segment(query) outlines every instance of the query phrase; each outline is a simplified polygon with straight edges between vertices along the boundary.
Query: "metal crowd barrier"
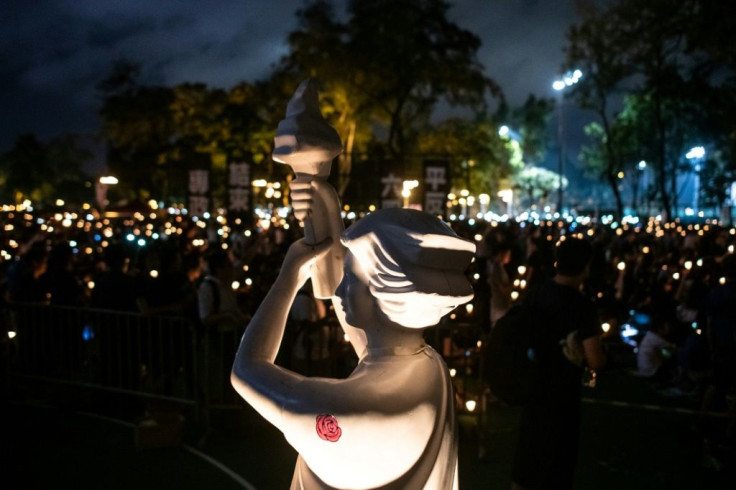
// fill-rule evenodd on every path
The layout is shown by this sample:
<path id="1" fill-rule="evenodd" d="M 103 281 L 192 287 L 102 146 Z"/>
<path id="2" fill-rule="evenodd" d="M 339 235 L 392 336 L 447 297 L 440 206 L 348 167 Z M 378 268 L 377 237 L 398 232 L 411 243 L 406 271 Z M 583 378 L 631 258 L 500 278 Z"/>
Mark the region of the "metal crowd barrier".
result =
<path id="1" fill-rule="evenodd" d="M 140 315 L 136 313 L 96 309 L 16 303 L 10 306 L 7 316 L 10 329 L 15 332 L 13 340 L 14 357 L 11 367 L 13 375 L 53 382 L 68 383 L 139 396 L 168 399 L 182 403 L 194 404 L 197 400 L 200 364 L 198 360 L 198 341 L 194 324 L 185 318 Z"/>
<path id="2" fill-rule="evenodd" d="M 33 304 L 12 304 L 4 317 L 15 335 L 10 341 L 12 352 L 10 366 L 12 376 L 81 386 L 139 397 L 165 400 L 190 405 L 205 418 L 205 424 L 209 426 L 210 409 L 241 408 L 244 403 L 230 384 L 230 369 L 244 329 L 203 332 L 199 324 L 185 318 L 146 315 L 118 311 Z M 357 360 L 337 320 L 331 316 L 320 322 L 288 323 L 276 363 L 304 375 L 343 378 L 349 375 L 357 364 Z M 445 321 L 427 332 L 427 340 L 445 359 L 454 376 L 454 383 L 460 412 L 475 416 L 482 425 L 485 397 L 477 325 Z"/>
<path id="3" fill-rule="evenodd" d="M 9 306 L 5 316 L 8 329 L 13 332 L 12 345 L 11 371 L 13 375 L 50 382 L 75 384 L 95 389 L 113 391 L 141 397 L 166 399 L 182 403 L 224 408 L 242 405 L 242 401 L 230 384 L 230 370 L 244 329 L 222 331 L 212 330 L 205 332 L 199 324 L 186 318 L 163 316 L 150 316 L 137 313 L 77 307 L 69 307 L 28 303 L 16 303 Z M 357 362 L 335 318 L 320 322 L 289 323 L 277 363 L 307 376 L 347 377 Z"/>

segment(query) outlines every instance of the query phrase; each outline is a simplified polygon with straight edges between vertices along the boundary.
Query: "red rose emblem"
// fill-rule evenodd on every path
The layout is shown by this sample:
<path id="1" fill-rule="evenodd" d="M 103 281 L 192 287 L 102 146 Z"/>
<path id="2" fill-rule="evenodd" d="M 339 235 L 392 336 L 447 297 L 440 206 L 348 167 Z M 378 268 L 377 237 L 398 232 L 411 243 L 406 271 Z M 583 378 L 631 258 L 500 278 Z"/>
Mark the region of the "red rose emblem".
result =
<path id="1" fill-rule="evenodd" d="M 338 424 L 337 420 L 334 416 L 326 414 L 321 414 L 316 417 L 316 429 L 317 433 L 321 439 L 331 442 L 337 442 L 341 436 L 342 431 Z"/>

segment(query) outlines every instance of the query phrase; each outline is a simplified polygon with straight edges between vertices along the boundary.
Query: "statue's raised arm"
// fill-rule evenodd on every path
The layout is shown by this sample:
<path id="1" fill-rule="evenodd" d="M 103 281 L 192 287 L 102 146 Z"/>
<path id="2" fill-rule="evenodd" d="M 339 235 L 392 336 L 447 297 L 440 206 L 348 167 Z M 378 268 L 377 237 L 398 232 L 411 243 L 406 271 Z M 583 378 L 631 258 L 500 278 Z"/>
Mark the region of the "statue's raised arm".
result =
<path id="1" fill-rule="evenodd" d="M 474 254 L 474 243 L 459 238 L 444 222 L 426 213 L 405 209 L 386 209 L 369 214 L 343 232 L 338 241 L 330 237 L 310 245 L 302 238 L 290 246 L 279 276 L 245 331 L 233 368 L 232 383 L 241 396 L 280 430 L 299 453 L 291 488 L 348 488 L 446 489 L 457 488 L 457 451 L 453 389 L 447 367 L 438 353 L 424 343 L 423 329 L 436 325 L 443 315 L 472 298 L 472 288 L 464 273 Z M 359 355 L 359 365 L 347 379 L 307 378 L 273 364 L 283 335 L 287 312 L 299 288 L 312 275 L 316 264 L 335 252 L 345 257 L 338 267 L 344 272 L 332 298 L 338 318 Z M 318 216 L 312 208 L 321 183 L 301 182 L 292 188 L 301 216 Z"/>

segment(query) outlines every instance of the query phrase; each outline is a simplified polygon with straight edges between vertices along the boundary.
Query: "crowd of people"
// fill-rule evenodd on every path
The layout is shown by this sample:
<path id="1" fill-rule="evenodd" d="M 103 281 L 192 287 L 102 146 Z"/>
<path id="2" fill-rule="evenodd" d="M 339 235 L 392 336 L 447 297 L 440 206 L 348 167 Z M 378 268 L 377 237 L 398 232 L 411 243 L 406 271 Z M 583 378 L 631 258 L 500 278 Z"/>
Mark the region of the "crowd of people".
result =
<path id="1" fill-rule="evenodd" d="M 713 222 L 689 223 L 648 221 L 634 224 L 608 223 L 569 218 L 556 220 L 492 222 L 469 220 L 450 222 L 457 234 L 477 243 L 477 256 L 468 273 L 475 290 L 474 307 L 458 309 L 458 318 L 476 323 L 479 338 L 488 334 L 497 320 L 555 274 L 556 246 L 569 238 L 580 238 L 592 245 L 590 272 L 582 286 L 583 293 L 595 306 L 608 348 L 609 365 L 630 366 L 659 390 L 700 397 L 704 409 L 724 408 L 732 401 L 736 368 L 736 254 L 736 229 Z M 160 210 L 109 219 L 87 211 L 55 213 L 46 217 L 23 208 L 1 211 L 0 246 L 0 281 L 3 303 L 27 302 L 139 312 L 145 315 L 172 315 L 198 319 L 203 328 L 242 330 L 274 281 L 289 245 L 303 233 L 292 215 L 255 220 L 250 226 L 218 216 L 203 220 Z M 309 298 L 309 321 L 324 319 L 331 312 Z"/>
<path id="2" fill-rule="evenodd" d="M 494 323 L 546 279 L 555 275 L 555 245 L 569 237 L 582 237 L 593 245 L 591 272 L 584 284 L 584 294 L 594 302 L 609 339 L 631 334 L 639 343 L 639 372 L 665 382 L 676 376 L 679 389 L 691 389 L 712 366 L 711 357 L 726 357 L 734 303 L 729 302 L 733 290 L 735 229 L 713 224 L 658 223 L 653 220 L 639 225 L 602 225 L 580 220 L 529 222 L 490 222 L 482 221 L 451 222 L 458 234 L 477 243 L 477 259 L 469 271 L 476 293 L 472 314 L 480 333 L 489 332 Z M 258 220 L 250 227 L 228 223 L 225 219 L 195 220 L 180 214 L 156 213 L 112 219 L 92 215 L 58 214 L 44 219 L 22 210 L 2 212 L 0 280 L 4 302 L 32 302 L 200 318 L 205 326 L 217 324 L 222 328 L 246 322 L 264 296 L 277 273 L 288 245 L 302 234 L 299 224 L 293 217 Z M 214 316 L 213 304 L 223 311 Z"/>

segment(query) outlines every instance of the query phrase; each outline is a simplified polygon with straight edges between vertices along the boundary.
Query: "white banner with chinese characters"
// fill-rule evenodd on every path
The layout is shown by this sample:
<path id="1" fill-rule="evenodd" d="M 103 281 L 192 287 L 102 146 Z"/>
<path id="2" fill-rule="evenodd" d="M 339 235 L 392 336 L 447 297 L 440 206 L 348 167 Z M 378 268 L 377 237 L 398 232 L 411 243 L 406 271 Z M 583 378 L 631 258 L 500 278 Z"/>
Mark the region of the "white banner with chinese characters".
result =
<path id="1" fill-rule="evenodd" d="M 392 160 L 381 160 L 379 166 L 380 183 L 379 188 L 379 200 L 381 208 L 389 208 L 402 207 L 402 199 L 403 173 L 400 165 L 396 162 Z"/>
<path id="2" fill-rule="evenodd" d="M 206 213 L 210 211 L 210 170 L 207 168 L 193 168 L 189 170 L 189 175 L 187 191 L 187 199 L 189 215 L 201 217 Z"/>
<path id="3" fill-rule="evenodd" d="M 251 179 L 251 164 L 244 161 L 232 161 L 228 163 L 227 178 L 227 212 L 230 219 L 238 218 L 247 220 L 251 214 L 252 206 Z"/>
<path id="4" fill-rule="evenodd" d="M 423 162 L 423 179 L 419 182 L 423 195 L 422 199 L 424 211 L 434 215 L 444 215 L 446 211 L 446 197 L 450 189 L 449 161 L 446 159 L 425 159 Z"/>

